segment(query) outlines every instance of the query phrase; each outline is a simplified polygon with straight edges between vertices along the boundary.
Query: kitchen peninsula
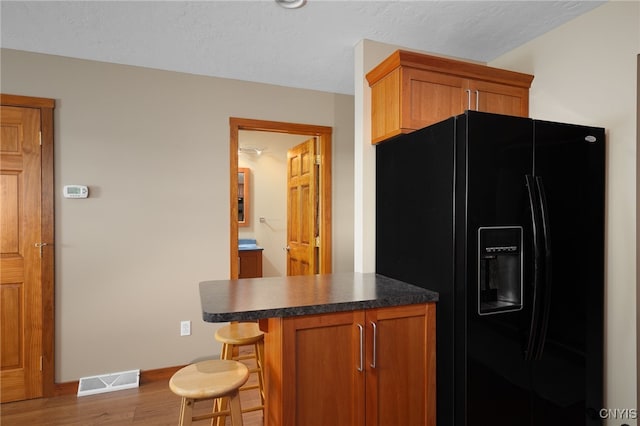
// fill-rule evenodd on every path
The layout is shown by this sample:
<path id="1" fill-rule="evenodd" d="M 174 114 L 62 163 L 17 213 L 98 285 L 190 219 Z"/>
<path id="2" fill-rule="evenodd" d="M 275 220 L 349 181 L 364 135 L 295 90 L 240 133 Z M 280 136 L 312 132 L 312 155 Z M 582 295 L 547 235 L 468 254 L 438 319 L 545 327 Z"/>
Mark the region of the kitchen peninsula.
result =
<path id="1" fill-rule="evenodd" d="M 340 273 L 323 275 L 208 281 L 199 283 L 203 320 L 209 322 L 248 321 L 258 320 L 265 335 L 265 376 L 267 397 L 265 415 L 265 426 L 324 425 L 385 425 L 394 424 L 435 426 L 435 303 L 438 299 L 437 293 L 376 274 Z"/>

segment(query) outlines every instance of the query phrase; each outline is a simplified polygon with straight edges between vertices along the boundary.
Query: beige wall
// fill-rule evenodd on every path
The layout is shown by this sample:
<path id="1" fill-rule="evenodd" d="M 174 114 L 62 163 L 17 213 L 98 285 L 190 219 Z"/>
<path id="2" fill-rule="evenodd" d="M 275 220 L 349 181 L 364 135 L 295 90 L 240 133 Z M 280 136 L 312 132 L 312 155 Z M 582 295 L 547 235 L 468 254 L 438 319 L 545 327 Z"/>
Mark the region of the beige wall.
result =
<path id="1" fill-rule="evenodd" d="M 640 51 L 640 3 L 612 1 L 505 55 L 489 64 L 535 75 L 531 92 L 530 111 L 532 117 L 606 127 L 608 142 L 607 159 L 606 262 L 606 331 L 605 368 L 606 404 L 608 408 L 636 408 L 636 223 L 636 61 L 636 56 Z M 373 150 L 369 144 L 369 90 L 363 75 L 397 47 L 366 41 L 356 47 L 355 97 L 356 123 L 355 165 L 365 178 L 355 184 L 355 270 L 373 271 L 375 258 L 368 247 L 375 240 L 375 227 L 369 217 L 361 227 L 359 212 L 373 211 L 375 207 L 375 168 Z M 629 424 L 636 424 L 634 420 L 624 420 Z"/>
<path id="2" fill-rule="evenodd" d="M 329 126 L 333 127 L 334 178 L 341 184 L 333 192 L 334 211 L 353 211 L 353 96 L 349 96 L 65 58 L 3 49 L 1 53 L 1 91 L 6 93 L 55 99 L 56 277 L 56 382 L 67 382 L 84 376 L 140 368 L 145 370 L 189 363 L 193 360 L 220 353 L 213 337 L 215 325 L 202 322 L 197 282 L 229 277 L 229 116 Z M 353 245 L 351 216 L 334 215 L 334 257 L 344 255 L 351 260 Z M 87 200 L 71 200 L 60 197 L 63 184 L 88 184 L 91 195 Z M 192 337 L 179 337 L 179 321 L 192 320 Z"/>

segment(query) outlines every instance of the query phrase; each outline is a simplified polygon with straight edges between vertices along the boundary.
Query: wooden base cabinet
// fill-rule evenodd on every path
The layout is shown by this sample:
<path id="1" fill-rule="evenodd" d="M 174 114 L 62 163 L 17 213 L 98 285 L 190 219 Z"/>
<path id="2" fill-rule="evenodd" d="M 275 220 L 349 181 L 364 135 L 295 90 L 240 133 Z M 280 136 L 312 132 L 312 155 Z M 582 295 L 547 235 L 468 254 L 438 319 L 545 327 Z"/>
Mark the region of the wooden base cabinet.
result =
<path id="1" fill-rule="evenodd" d="M 266 330 L 265 341 L 267 404 L 265 426 L 351 426 L 378 425 L 435 426 L 436 417 L 435 372 L 435 303 L 421 304 L 324 314 L 261 320 L 261 327 Z"/>
<path id="2" fill-rule="evenodd" d="M 239 250 L 239 273 L 238 278 L 254 278 L 263 276 L 262 265 L 263 249 L 257 249 L 255 250 Z"/>
<path id="3" fill-rule="evenodd" d="M 398 50 L 369 72 L 366 77 L 371 88 L 372 143 L 378 143 L 403 133 L 408 133 L 470 110 L 527 117 L 529 108 L 529 89 L 534 76 L 502 69 L 494 68 L 478 64 L 411 52 Z"/>

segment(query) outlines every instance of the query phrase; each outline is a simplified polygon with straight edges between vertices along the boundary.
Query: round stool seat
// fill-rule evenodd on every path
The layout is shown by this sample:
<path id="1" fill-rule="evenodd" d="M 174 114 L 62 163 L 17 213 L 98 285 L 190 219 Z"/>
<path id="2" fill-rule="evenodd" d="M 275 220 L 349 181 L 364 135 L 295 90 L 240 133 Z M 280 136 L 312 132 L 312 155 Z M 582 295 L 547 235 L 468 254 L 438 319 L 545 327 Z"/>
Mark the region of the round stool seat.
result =
<path id="1" fill-rule="evenodd" d="M 215 333 L 215 338 L 219 341 L 226 344 L 240 346 L 253 344 L 263 339 L 264 338 L 264 334 L 259 328 L 258 324 L 253 322 L 246 322 L 244 323 L 232 323 L 218 329 Z"/>
<path id="2" fill-rule="evenodd" d="M 239 389 L 248 380 L 249 374 L 249 369 L 242 363 L 231 360 L 208 360 L 188 365 L 177 371 L 171 378 L 169 384 L 171 390 L 178 395 L 188 399 L 195 399 L 214 398 L 227 395 L 235 390 Z"/>

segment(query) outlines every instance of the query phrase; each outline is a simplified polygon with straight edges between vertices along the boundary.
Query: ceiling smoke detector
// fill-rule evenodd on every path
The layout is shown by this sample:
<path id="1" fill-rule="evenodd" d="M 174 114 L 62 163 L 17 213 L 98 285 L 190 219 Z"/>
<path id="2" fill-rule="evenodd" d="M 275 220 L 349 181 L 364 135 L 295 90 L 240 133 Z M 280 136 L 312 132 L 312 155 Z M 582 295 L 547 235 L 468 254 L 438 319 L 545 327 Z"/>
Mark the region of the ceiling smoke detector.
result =
<path id="1" fill-rule="evenodd" d="M 300 8 L 306 4 L 306 0 L 275 0 L 275 2 L 283 8 L 292 9 Z"/>

